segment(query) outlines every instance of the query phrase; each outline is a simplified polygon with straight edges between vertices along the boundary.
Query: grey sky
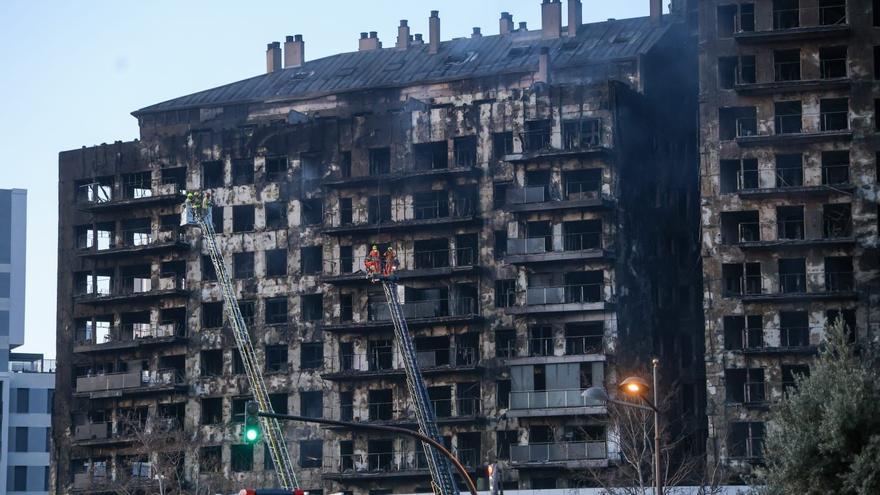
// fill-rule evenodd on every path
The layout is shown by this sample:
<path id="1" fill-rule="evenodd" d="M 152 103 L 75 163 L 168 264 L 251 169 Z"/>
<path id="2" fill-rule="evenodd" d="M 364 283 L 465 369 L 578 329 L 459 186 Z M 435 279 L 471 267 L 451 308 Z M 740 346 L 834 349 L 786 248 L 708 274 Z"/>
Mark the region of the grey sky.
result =
<path id="1" fill-rule="evenodd" d="M 291 34 L 304 34 L 307 60 L 356 49 L 359 32 L 376 30 L 386 46 L 393 45 L 399 20 L 408 19 L 414 33 L 426 33 L 430 9 L 440 10 L 442 39 L 471 35 L 472 27 L 480 25 L 485 35 L 496 34 L 500 11 L 511 11 L 515 22 L 527 21 L 531 29 L 540 27 L 540 0 L 456 0 L 408 1 L 378 0 L 210 2 L 206 0 L 102 1 L 76 1 L 3 0 L 0 4 L 0 93 L 5 98 L 0 117 L 0 188 L 28 188 L 28 267 L 25 350 L 55 356 L 57 235 L 57 152 L 65 150 L 138 137 L 137 125 L 130 112 L 153 103 L 257 75 L 265 70 L 265 44 Z M 648 0 L 584 1 L 584 22 L 648 15 Z"/>

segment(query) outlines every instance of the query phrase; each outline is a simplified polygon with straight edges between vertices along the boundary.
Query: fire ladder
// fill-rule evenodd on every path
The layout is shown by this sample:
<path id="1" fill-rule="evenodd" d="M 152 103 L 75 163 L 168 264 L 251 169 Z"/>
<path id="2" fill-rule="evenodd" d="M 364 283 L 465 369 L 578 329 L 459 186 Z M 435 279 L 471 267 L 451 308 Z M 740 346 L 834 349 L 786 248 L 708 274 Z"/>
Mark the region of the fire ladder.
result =
<path id="1" fill-rule="evenodd" d="M 193 208 L 188 203 L 185 208 L 183 224 L 188 225 L 196 224 L 201 227 L 225 302 L 225 308 L 255 402 L 259 405 L 260 411 L 274 413 L 263 377 L 250 337 L 247 326 L 241 313 L 233 288 L 232 282 L 216 240 L 214 227 L 209 214 Z M 279 482 L 284 489 L 291 490 L 298 488 L 298 481 L 295 475 L 279 421 L 274 418 L 260 417 L 261 426 Z"/>
<path id="2" fill-rule="evenodd" d="M 384 290 L 396 336 L 400 353 L 403 359 L 407 381 L 407 386 L 412 399 L 418 425 L 421 433 L 442 443 L 442 438 L 437 427 L 435 413 L 426 386 L 415 358 L 414 346 L 397 293 L 397 285 L 391 277 L 379 277 L 373 276 L 372 280 L 380 280 Z M 448 461 L 428 444 L 423 442 L 422 446 L 437 495 L 459 495 Z"/>

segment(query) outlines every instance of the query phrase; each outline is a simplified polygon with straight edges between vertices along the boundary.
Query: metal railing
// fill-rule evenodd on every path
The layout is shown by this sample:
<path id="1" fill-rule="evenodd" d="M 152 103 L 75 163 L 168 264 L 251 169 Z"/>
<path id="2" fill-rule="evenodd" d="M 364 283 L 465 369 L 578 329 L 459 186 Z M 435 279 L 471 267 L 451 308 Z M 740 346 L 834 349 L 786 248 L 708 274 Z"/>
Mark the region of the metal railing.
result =
<path id="1" fill-rule="evenodd" d="M 578 355 L 601 354 L 604 352 L 604 335 L 591 335 L 589 336 L 568 336 L 564 337 L 565 345 L 565 355 Z"/>
<path id="2" fill-rule="evenodd" d="M 393 402 L 368 402 L 368 419 L 371 421 L 390 421 L 395 419 L 395 407 Z"/>
<path id="3" fill-rule="evenodd" d="M 562 143 L 563 149 L 568 150 L 590 149 L 598 147 L 602 144 L 602 128 L 600 119 L 586 119 L 577 121 L 563 121 Z"/>
<path id="4" fill-rule="evenodd" d="M 473 298 L 467 297 L 463 298 L 402 302 L 401 307 L 406 319 L 431 318 L 454 316 L 467 316 L 476 314 L 476 304 Z M 387 303 L 383 302 L 374 302 L 369 304 L 369 321 L 387 321 L 391 319 Z"/>
<path id="5" fill-rule="evenodd" d="M 826 291 L 831 292 L 846 292 L 854 290 L 854 273 L 851 271 L 829 271 L 825 273 L 825 281 Z"/>
<path id="6" fill-rule="evenodd" d="M 757 117 L 740 117 L 735 119 L 736 129 L 736 137 L 745 137 L 757 135 Z"/>
<path id="7" fill-rule="evenodd" d="M 742 331 L 742 346 L 743 350 L 758 350 L 766 348 L 766 344 L 763 333 L 763 328 L 744 328 Z"/>
<path id="8" fill-rule="evenodd" d="M 820 116 L 821 120 L 821 132 L 831 131 L 845 130 L 849 129 L 848 111 L 828 111 L 824 112 L 821 112 Z"/>
<path id="9" fill-rule="evenodd" d="M 780 293 L 806 293 L 806 273 L 779 273 L 779 287 Z"/>
<path id="10" fill-rule="evenodd" d="M 26 360 L 11 359 L 9 362 L 9 370 L 14 373 L 55 373 L 57 365 L 57 361 L 54 359 L 44 359 Z"/>
<path id="11" fill-rule="evenodd" d="M 737 171 L 737 186 L 738 190 L 757 189 L 759 186 L 759 175 L 757 169 L 752 171 Z"/>
<path id="12" fill-rule="evenodd" d="M 579 407 L 585 407 L 590 406 L 595 407 L 603 405 L 601 401 L 590 400 L 582 396 L 586 389 L 560 389 L 556 390 L 530 391 L 514 391 L 510 393 L 510 409 L 520 410 L 531 409 Z"/>
<path id="13" fill-rule="evenodd" d="M 474 248 L 458 248 L 454 249 L 448 249 L 428 251 L 413 251 L 413 269 L 422 269 L 443 268 L 451 266 L 453 262 L 458 266 L 471 266 L 476 262 Z"/>
<path id="14" fill-rule="evenodd" d="M 533 237 L 522 239 L 508 239 L 507 248 L 507 254 L 511 255 L 534 254 L 541 254 L 551 252 L 565 252 L 582 251 L 601 248 L 601 231 L 588 232 L 558 235 L 552 235 L 537 237 Z"/>
<path id="15" fill-rule="evenodd" d="M 113 188 L 112 184 L 107 184 L 93 183 L 79 186 L 77 193 L 77 202 L 81 204 L 102 204 L 111 202 L 113 199 Z"/>
<path id="16" fill-rule="evenodd" d="M 796 9 L 779 9 L 773 11 L 773 29 L 776 30 L 796 28 L 800 26 L 800 9 L 794 8 Z"/>
<path id="17" fill-rule="evenodd" d="M 412 217 L 405 220 L 426 220 L 446 218 L 457 218 L 469 216 L 476 213 L 475 202 L 465 198 L 460 198 L 449 201 L 448 200 L 421 202 L 414 201 L 412 205 Z"/>
<path id="18" fill-rule="evenodd" d="M 567 180 L 562 182 L 565 194 L 565 199 L 570 200 L 578 200 L 595 199 L 600 196 L 602 181 L 600 180 L 577 181 Z"/>
<path id="19" fill-rule="evenodd" d="M 551 131 L 548 127 L 547 129 L 540 129 L 521 131 L 520 137 L 524 152 L 535 152 L 550 149 L 551 145 Z"/>
<path id="20" fill-rule="evenodd" d="M 845 58 L 826 58 L 820 60 L 820 74 L 822 79 L 844 78 L 847 77 L 847 59 Z"/>
<path id="21" fill-rule="evenodd" d="M 607 445 L 605 441 L 590 441 L 586 442 L 567 442 L 539 443 L 524 445 L 510 445 L 510 460 L 512 464 L 527 463 L 557 462 L 585 460 L 599 460 L 607 458 Z"/>
<path id="22" fill-rule="evenodd" d="M 420 368 L 430 368 L 444 366 L 473 366 L 477 361 L 477 350 L 472 347 L 455 347 L 444 349 L 416 350 L 416 360 Z"/>
<path id="23" fill-rule="evenodd" d="M 777 221 L 777 230 L 779 239 L 792 240 L 797 240 L 804 239 L 804 223 L 803 219 L 797 219 L 793 220 L 781 220 Z"/>
<path id="24" fill-rule="evenodd" d="M 343 454 L 338 457 L 330 457 L 325 459 L 323 464 L 329 472 L 346 473 L 393 472 L 427 470 L 428 466 L 423 453 L 419 452 L 371 452 L 364 454 Z"/>
<path id="25" fill-rule="evenodd" d="M 759 222 L 739 222 L 737 226 L 739 237 L 739 242 L 757 242 L 761 240 L 760 235 L 760 226 Z"/>
<path id="26" fill-rule="evenodd" d="M 436 417 L 438 418 L 471 417 L 480 415 L 482 403 L 480 398 L 450 398 L 448 399 L 432 399 L 431 402 L 434 408 Z"/>
<path id="27" fill-rule="evenodd" d="M 724 296 L 749 295 L 759 294 L 763 293 L 763 280 L 761 275 L 737 275 L 739 276 L 727 277 L 724 280 Z"/>
<path id="28" fill-rule="evenodd" d="M 810 327 L 782 327 L 780 330 L 780 347 L 785 348 L 798 348 L 807 347 L 810 345 L 809 338 Z"/>
<path id="29" fill-rule="evenodd" d="M 748 382 L 743 385 L 743 404 L 758 404 L 766 402 L 767 398 L 765 392 L 766 384 L 763 382 Z"/>
<path id="30" fill-rule="evenodd" d="M 835 5 L 831 5 L 819 6 L 819 24 L 824 26 L 831 25 L 842 25 L 847 23 L 846 8 L 846 4 L 845 0 L 839 0 L 839 3 Z"/>
<path id="31" fill-rule="evenodd" d="M 528 342 L 529 357 L 550 356 L 554 355 L 555 341 L 557 340 L 552 337 L 541 337 L 537 338 L 530 338 Z"/>
<path id="32" fill-rule="evenodd" d="M 803 168 L 787 168 L 781 169 L 777 168 L 775 175 L 777 188 L 790 187 L 798 187 L 803 185 Z"/>
<path id="33" fill-rule="evenodd" d="M 588 283 L 586 284 L 581 284 L 550 287 L 529 287 L 526 291 L 526 305 L 530 306 L 537 305 L 581 303 L 599 302 L 603 301 L 602 297 L 603 283 Z"/>
<path id="34" fill-rule="evenodd" d="M 331 368 L 336 372 L 354 374 L 364 372 L 389 371 L 402 369 L 395 362 L 393 350 L 389 347 L 387 350 L 368 352 L 365 354 L 345 354 L 341 355 L 331 363 Z"/>
<path id="35" fill-rule="evenodd" d="M 827 185 L 842 184 L 847 184 L 849 181 L 849 164 L 841 164 L 837 165 L 822 165 L 822 182 Z"/>
<path id="36" fill-rule="evenodd" d="M 802 133 L 802 114 L 798 113 L 794 113 L 790 114 L 777 114 L 774 119 L 776 134 L 797 134 Z"/>
<path id="37" fill-rule="evenodd" d="M 795 61 L 793 62 L 778 62 L 774 63 L 774 81 L 793 81 L 801 79 L 801 66 L 800 61 Z"/>

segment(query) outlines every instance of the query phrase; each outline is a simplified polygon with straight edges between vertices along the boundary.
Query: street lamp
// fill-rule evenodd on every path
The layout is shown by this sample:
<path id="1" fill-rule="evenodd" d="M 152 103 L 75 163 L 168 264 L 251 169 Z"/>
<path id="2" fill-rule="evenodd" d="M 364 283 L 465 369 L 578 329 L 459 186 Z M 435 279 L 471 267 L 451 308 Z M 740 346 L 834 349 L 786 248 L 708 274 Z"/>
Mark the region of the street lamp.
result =
<path id="1" fill-rule="evenodd" d="M 663 495 L 663 485 L 661 477 L 660 433 L 659 424 L 658 393 L 657 387 L 658 381 L 657 375 L 659 360 L 655 358 L 652 361 L 653 387 L 643 378 L 634 376 L 625 378 L 618 386 L 619 390 L 626 395 L 640 398 L 647 406 L 611 399 L 603 387 L 590 387 L 581 394 L 585 399 L 590 401 L 616 404 L 629 407 L 652 411 L 654 415 L 654 475 L 655 495 Z M 648 400 L 646 394 L 653 388 L 653 400 Z"/>

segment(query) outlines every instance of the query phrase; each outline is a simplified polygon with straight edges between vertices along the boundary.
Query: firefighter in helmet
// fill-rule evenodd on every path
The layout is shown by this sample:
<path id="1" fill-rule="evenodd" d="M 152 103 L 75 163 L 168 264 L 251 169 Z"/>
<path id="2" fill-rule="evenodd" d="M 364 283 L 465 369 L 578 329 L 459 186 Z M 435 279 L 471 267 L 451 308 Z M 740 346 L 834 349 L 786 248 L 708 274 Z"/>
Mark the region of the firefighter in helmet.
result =
<path id="1" fill-rule="evenodd" d="M 398 265 L 398 261 L 395 252 L 391 246 L 389 246 L 384 254 L 384 258 L 383 275 L 389 278 L 396 270 Z"/>
<path id="2" fill-rule="evenodd" d="M 380 271 L 380 256 L 378 248 L 376 245 L 373 245 L 371 250 L 365 259 L 364 264 L 368 275 L 371 276 L 378 274 Z"/>

